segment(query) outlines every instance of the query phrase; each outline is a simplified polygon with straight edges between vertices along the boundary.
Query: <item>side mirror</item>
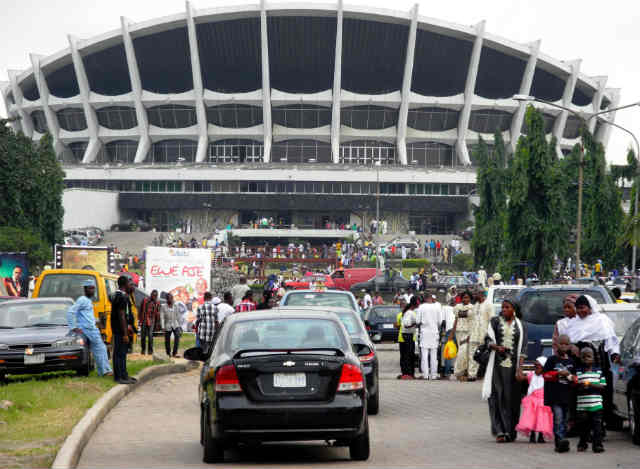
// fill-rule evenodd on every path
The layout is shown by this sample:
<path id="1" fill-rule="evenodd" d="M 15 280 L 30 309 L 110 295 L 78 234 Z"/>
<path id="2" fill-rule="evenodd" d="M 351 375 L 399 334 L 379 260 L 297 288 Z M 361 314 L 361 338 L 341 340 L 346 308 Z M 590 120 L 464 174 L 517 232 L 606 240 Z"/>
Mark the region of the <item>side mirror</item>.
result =
<path id="1" fill-rule="evenodd" d="M 207 358 L 204 353 L 201 347 L 194 347 L 193 348 L 187 349 L 184 353 L 184 358 L 188 360 L 195 361 L 206 361 Z"/>

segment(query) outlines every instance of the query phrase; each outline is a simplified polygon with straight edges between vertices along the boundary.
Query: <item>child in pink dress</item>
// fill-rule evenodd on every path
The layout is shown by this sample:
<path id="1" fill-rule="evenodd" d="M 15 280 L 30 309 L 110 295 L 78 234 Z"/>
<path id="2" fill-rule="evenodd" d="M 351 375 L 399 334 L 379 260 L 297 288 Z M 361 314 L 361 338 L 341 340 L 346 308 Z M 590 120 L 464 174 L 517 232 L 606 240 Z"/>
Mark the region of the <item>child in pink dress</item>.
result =
<path id="1" fill-rule="evenodd" d="M 518 379 L 522 380 L 527 379 L 529 383 L 527 396 L 522 399 L 522 411 L 520 419 L 515 429 L 523 435 L 530 436 L 530 443 L 536 443 L 535 433 L 538 432 L 538 443 L 544 443 L 546 438 L 553 439 L 553 416 L 550 407 L 544 405 L 544 389 L 543 368 L 546 362 L 547 358 L 543 356 L 536 359 L 534 372 L 529 372 L 526 377 L 520 374 Z"/>

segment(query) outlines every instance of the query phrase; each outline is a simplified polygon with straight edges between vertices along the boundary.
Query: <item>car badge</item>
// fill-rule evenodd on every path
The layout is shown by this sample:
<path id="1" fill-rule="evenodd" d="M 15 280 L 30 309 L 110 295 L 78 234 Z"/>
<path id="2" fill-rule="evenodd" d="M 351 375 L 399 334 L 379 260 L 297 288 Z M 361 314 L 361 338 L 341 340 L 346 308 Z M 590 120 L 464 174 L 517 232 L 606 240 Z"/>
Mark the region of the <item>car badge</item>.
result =
<path id="1" fill-rule="evenodd" d="M 32 348 L 27 347 L 26 349 L 25 347 L 25 355 L 33 355 L 34 351 L 34 349 Z"/>
<path id="2" fill-rule="evenodd" d="M 295 364 L 295 362 L 291 361 L 287 361 L 283 363 L 283 366 L 288 367 L 293 367 Z"/>

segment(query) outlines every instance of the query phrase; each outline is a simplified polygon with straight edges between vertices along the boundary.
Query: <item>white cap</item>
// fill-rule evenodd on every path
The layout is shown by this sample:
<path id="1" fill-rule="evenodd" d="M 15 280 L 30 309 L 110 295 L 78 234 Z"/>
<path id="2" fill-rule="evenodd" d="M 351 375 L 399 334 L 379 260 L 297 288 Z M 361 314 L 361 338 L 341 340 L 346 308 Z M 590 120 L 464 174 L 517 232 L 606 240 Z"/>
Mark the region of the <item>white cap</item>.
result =
<path id="1" fill-rule="evenodd" d="M 215 297 L 212 299 L 212 303 L 215 305 L 217 305 L 221 303 L 222 301 L 219 297 Z"/>
<path id="2" fill-rule="evenodd" d="M 537 358 L 536 361 L 538 363 L 543 367 L 545 366 L 547 359 L 547 357 L 545 356 L 541 356 Z"/>

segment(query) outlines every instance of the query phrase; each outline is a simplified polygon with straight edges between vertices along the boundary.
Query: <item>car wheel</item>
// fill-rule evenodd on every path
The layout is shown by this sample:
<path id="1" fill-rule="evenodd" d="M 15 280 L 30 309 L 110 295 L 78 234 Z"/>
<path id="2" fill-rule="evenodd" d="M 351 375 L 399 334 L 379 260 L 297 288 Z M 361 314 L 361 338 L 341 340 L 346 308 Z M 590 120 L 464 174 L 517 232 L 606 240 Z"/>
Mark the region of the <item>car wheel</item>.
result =
<path id="1" fill-rule="evenodd" d="M 224 458 L 224 449 L 219 440 L 214 439 L 211 434 L 208 412 L 205 412 L 203 433 L 204 445 L 204 449 L 203 462 L 208 463 L 214 463 L 223 462 Z"/>
<path id="2" fill-rule="evenodd" d="M 89 376 L 90 372 L 94 369 L 94 362 L 92 354 L 89 353 L 87 363 L 80 368 L 76 369 L 76 372 L 78 376 L 82 376 L 84 377 Z"/>
<path id="3" fill-rule="evenodd" d="M 640 399 L 638 396 L 629 398 L 628 403 L 629 427 L 633 443 L 640 446 L 640 410 L 638 406 Z"/>
<path id="4" fill-rule="evenodd" d="M 368 414 L 371 415 L 377 415 L 379 411 L 379 390 L 375 395 L 371 396 L 368 400 L 368 405 L 367 403 L 368 410 Z"/>
<path id="5" fill-rule="evenodd" d="M 370 455 L 369 428 L 367 419 L 365 426 L 365 430 L 362 434 L 351 441 L 349 447 L 350 456 L 352 460 L 364 461 L 368 459 Z"/>

